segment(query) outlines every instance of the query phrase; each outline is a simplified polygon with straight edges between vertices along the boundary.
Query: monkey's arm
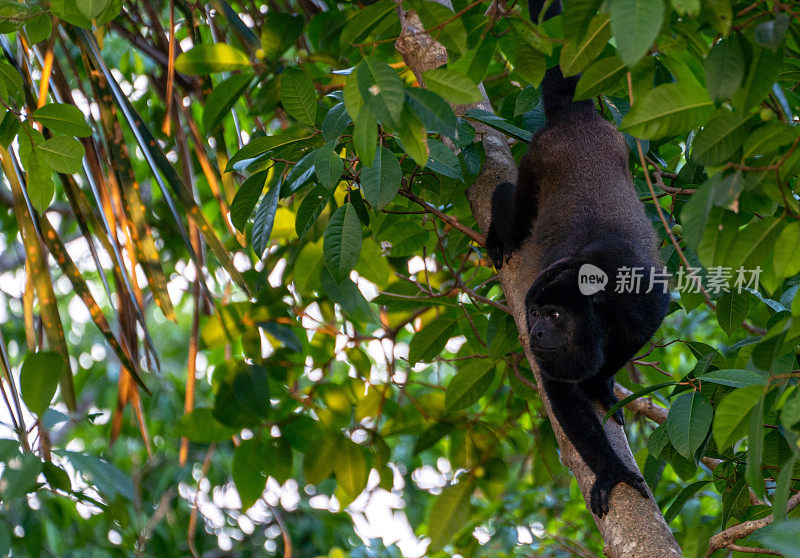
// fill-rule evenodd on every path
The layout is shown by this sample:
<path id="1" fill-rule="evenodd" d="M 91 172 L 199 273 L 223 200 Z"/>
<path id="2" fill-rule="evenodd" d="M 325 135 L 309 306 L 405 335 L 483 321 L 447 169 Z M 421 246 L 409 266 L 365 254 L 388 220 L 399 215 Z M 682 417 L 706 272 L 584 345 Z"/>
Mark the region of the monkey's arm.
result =
<path id="1" fill-rule="evenodd" d="M 639 474 L 627 468 L 616 454 L 607 438 L 590 400 L 586 397 L 577 384 L 544 380 L 544 387 L 555 417 L 587 466 L 591 469 L 595 476 L 595 481 L 590 494 L 590 509 L 601 518 L 609 509 L 609 499 L 612 488 L 620 482 L 628 484 L 637 490 L 646 499 L 648 494 L 645 482 Z"/>
<path id="2" fill-rule="evenodd" d="M 503 265 L 520 246 L 531 233 L 531 225 L 537 214 L 538 204 L 538 185 L 532 173 L 526 170 L 526 165 L 522 164 L 520 168 L 519 178 L 516 186 L 510 183 L 503 183 L 497 186 L 492 196 L 492 210 L 490 226 L 487 237 L 486 249 L 497 270 L 501 269 Z"/>

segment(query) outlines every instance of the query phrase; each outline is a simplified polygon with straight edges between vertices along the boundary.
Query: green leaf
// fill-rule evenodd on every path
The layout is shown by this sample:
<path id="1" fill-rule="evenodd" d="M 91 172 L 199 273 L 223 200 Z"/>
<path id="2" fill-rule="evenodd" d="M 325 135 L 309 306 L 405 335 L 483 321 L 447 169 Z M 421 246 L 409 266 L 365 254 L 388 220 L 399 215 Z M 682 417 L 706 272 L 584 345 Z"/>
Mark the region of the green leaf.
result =
<path id="1" fill-rule="evenodd" d="M 0 98 L 9 99 L 12 97 L 16 97 L 22 90 L 22 78 L 15 68 L 8 63 L 0 61 Z"/>
<path id="2" fill-rule="evenodd" d="M 249 177 L 240 187 L 231 203 L 230 210 L 230 216 L 232 224 L 240 231 L 244 231 L 247 222 L 253 210 L 269 180 L 269 171 L 265 170 L 257 173 Z"/>
<path id="3" fill-rule="evenodd" d="M 215 367 L 212 382 L 216 392 L 212 413 L 214 418 L 221 423 L 232 428 L 254 427 L 260 424 L 262 420 L 268 418 L 271 407 L 268 379 L 266 371 L 262 366 L 238 360 L 225 362 Z"/>
<path id="4" fill-rule="evenodd" d="M 0 122 L 0 144 L 7 149 L 16 136 L 22 124 L 12 111 L 8 110 Z"/>
<path id="5" fill-rule="evenodd" d="M 699 390 L 684 394 L 675 399 L 670 407 L 666 423 L 671 443 L 680 454 L 688 459 L 692 459 L 696 450 L 701 446 L 706 437 L 714 415 L 713 408 L 704 395 Z"/>
<path id="6" fill-rule="evenodd" d="M 35 147 L 35 151 L 41 156 L 51 169 L 57 172 L 68 174 L 79 173 L 82 168 L 82 159 L 85 153 L 83 145 L 73 137 L 63 136 L 53 136 Z"/>
<path id="7" fill-rule="evenodd" d="M 483 97 L 477 86 L 466 76 L 447 69 L 438 68 L 423 72 L 422 77 L 426 88 L 432 91 L 447 101 L 454 104 L 466 104 L 480 101 Z"/>
<path id="8" fill-rule="evenodd" d="M 712 111 L 713 105 L 706 90 L 677 83 L 669 83 L 652 88 L 641 98 L 635 101 L 631 109 L 623 118 L 620 130 L 642 139 L 658 139 L 679 134 L 701 125 Z"/>
<path id="9" fill-rule="evenodd" d="M 399 121 L 403 105 L 404 93 L 402 81 L 394 70 L 380 59 L 367 56 L 359 64 L 356 78 L 359 93 L 369 111 L 380 123 L 395 127 Z"/>
<path id="10" fill-rule="evenodd" d="M 459 368 L 458 372 L 447 386 L 445 394 L 445 412 L 451 412 L 463 409 L 478 401 L 491 385 L 495 375 L 495 364 L 489 360 L 470 360 Z"/>
<path id="11" fill-rule="evenodd" d="M 769 92 L 779 73 L 783 57 L 782 50 L 776 54 L 766 48 L 754 46 L 752 50 L 752 55 L 748 72 L 740 88 L 733 96 L 732 103 L 736 110 L 744 112 L 751 107 L 760 103 Z"/>
<path id="12" fill-rule="evenodd" d="M 578 44 L 567 43 L 561 50 L 559 66 L 564 76 L 570 76 L 581 72 L 595 60 L 610 39 L 611 33 L 609 16 L 605 14 L 598 14 L 592 19 L 587 32 Z"/>
<path id="13" fill-rule="evenodd" d="M 315 242 L 308 242 L 300 251 L 294 264 L 292 275 L 292 282 L 299 293 L 304 296 L 311 294 L 320 284 L 320 275 L 324 268 L 324 260 L 323 255 L 322 240 Z"/>
<path id="14" fill-rule="evenodd" d="M 291 476 L 292 468 L 292 454 L 288 442 L 283 438 L 273 438 L 260 436 L 241 441 L 240 445 L 234 449 L 231 470 L 232 477 L 242 502 L 242 510 L 249 509 L 261 496 L 266 486 L 267 479 L 270 475 L 282 484 Z"/>
<path id="15" fill-rule="evenodd" d="M 241 500 L 241 507 L 243 511 L 249 509 L 261 496 L 266 487 L 267 477 L 262 471 L 259 462 L 261 457 L 262 443 L 260 438 L 253 438 L 242 441 L 239 446 L 234 449 L 231 470 L 231 475 Z"/>
<path id="16" fill-rule="evenodd" d="M 362 168 L 360 176 L 361 187 L 365 198 L 376 211 L 382 209 L 393 200 L 399 189 L 402 176 L 401 167 L 395 155 L 388 149 L 382 146 L 377 148 L 372 166 Z"/>
<path id="17" fill-rule="evenodd" d="M 280 177 L 275 177 L 267 193 L 261 201 L 254 217 L 252 233 L 252 243 L 254 252 L 259 258 L 263 257 L 268 246 L 269 240 L 273 227 L 278 204 L 281 186 Z"/>
<path id="18" fill-rule="evenodd" d="M 372 166 L 377 146 L 378 138 L 378 123 L 369 111 L 369 110 L 362 108 L 355 120 L 355 124 L 353 134 L 353 143 L 355 150 L 361 161 L 366 166 Z"/>
<path id="19" fill-rule="evenodd" d="M 360 494 L 366 486 L 369 471 L 363 451 L 360 446 L 349 440 L 345 440 L 344 443 L 340 444 L 334 456 L 333 469 L 338 485 L 349 495 L 354 498 Z"/>
<path id="20" fill-rule="evenodd" d="M 742 369 L 723 369 L 721 370 L 716 370 L 700 376 L 700 380 L 733 387 L 738 388 L 754 386 L 762 386 L 767 385 L 768 381 L 767 377 L 752 370 Z"/>
<path id="21" fill-rule="evenodd" d="M 295 220 L 295 227 L 298 237 L 302 239 L 311 228 L 318 218 L 321 213 L 332 197 L 332 192 L 322 186 L 317 186 L 305 196 L 298 209 Z"/>
<path id="22" fill-rule="evenodd" d="M 668 524 L 677 517 L 681 510 L 690 499 L 705 486 L 712 482 L 709 480 L 701 480 L 684 487 L 672 503 L 664 515 L 664 519 Z"/>
<path id="23" fill-rule="evenodd" d="M 476 47 L 470 49 L 454 62 L 448 64 L 448 69 L 452 70 L 465 75 L 474 83 L 480 83 L 486 76 L 489 70 L 497 45 L 497 39 L 489 32 L 478 44 Z"/>
<path id="24" fill-rule="evenodd" d="M 323 120 L 322 127 L 322 131 L 326 142 L 335 142 L 353 120 L 346 110 L 343 102 L 335 105 L 327 112 Z"/>
<path id="25" fill-rule="evenodd" d="M 286 67 L 281 75 L 280 96 L 281 104 L 288 114 L 300 122 L 314 127 L 317 106 L 316 93 L 313 82 L 301 69 L 294 67 Z"/>
<path id="26" fill-rule="evenodd" d="M 324 437 L 318 440 L 310 450 L 305 453 L 303 466 L 305 481 L 311 484 L 319 484 L 330 476 L 333 471 L 333 465 L 342 443 L 342 436 L 331 432 L 327 432 Z"/>
<path id="27" fill-rule="evenodd" d="M 452 150 L 439 141 L 432 138 L 428 140 L 429 154 L 429 158 L 426 164 L 427 168 L 433 171 L 448 177 L 459 180 L 463 179 L 459 160 Z"/>
<path id="28" fill-rule="evenodd" d="M 64 359 L 60 354 L 51 352 L 28 353 L 20 369 L 20 389 L 23 400 L 30 411 L 40 416 L 46 411 L 55 394 L 64 365 Z"/>
<path id="29" fill-rule="evenodd" d="M 721 328 L 730 336 L 734 331 L 740 327 L 746 316 L 749 310 L 749 299 L 747 295 L 731 291 L 723 294 L 718 300 L 716 314 L 717 320 Z"/>
<path id="30" fill-rule="evenodd" d="M 55 465 L 51 462 L 43 462 L 43 473 L 47 482 L 51 488 L 67 492 L 71 491 L 72 487 L 69 475 L 61 468 Z"/>
<path id="31" fill-rule="evenodd" d="M 342 50 L 349 48 L 367 36 L 370 32 L 384 16 L 393 12 L 396 10 L 396 4 L 391 0 L 381 0 L 363 8 L 358 9 L 353 17 L 349 19 L 346 25 L 339 36 L 339 45 Z"/>
<path id="32" fill-rule="evenodd" d="M 359 258 L 362 241 L 361 225 L 353 205 L 347 202 L 337 209 L 331 217 L 324 235 L 323 250 L 326 267 L 336 281 L 341 281 L 349 276 L 350 271 L 354 268 Z"/>
<path id="33" fill-rule="evenodd" d="M 469 499 L 473 489 L 473 479 L 463 477 L 459 483 L 445 488 L 435 501 L 431 509 L 428 521 L 428 536 L 431 540 L 428 549 L 429 554 L 438 551 L 452 542 L 453 538 L 469 521 L 471 505 Z"/>
<path id="34" fill-rule="evenodd" d="M 530 85 L 526 85 L 517 97 L 515 104 L 514 117 L 519 116 L 531 111 L 536 107 L 540 100 L 540 94 L 538 89 Z"/>
<path id="35" fill-rule="evenodd" d="M 337 282 L 331 275 L 328 270 L 323 268 L 320 275 L 322 287 L 325 293 L 331 301 L 339 305 L 347 318 L 353 321 L 365 323 L 374 321 L 374 315 L 369 304 L 355 283 L 348 276 Z"/>
<path id="36" fill-rule="evenodd" d="M 778 552 L 786 558 L 800 558 L 800 548 L 798 548 L 798 533 L 800 533 L 800 519 L 788 519 L 786 520 L 777 522 L 758 530 L 751 535 L 751 538 L 766 548 Z"/>
<path id="37" fill-rule="evenodd" d="M 617 51 L 620 57 L 628 67 L 634 66 L 647 52 L 660 32 L 664 16 L 664 6 L 662 0 L 610 0 L 611 31 L 616 41 Z"/>
<path id="38" fill-rule="evenodd" d="M 746 434 L 750 412 L 764 393 L 764 387 L 757 385 L 738 389 L 729 394 L 718 404 L 714 415 L 713 430 L 713 435 L 719 450 L 724 451 Z"/>
<path id="39" fill-rule="evenodd" d="M 758 156 L 762 157 L 775 152 L 780 148 L 793 142 L 797 134 L 797 130 L 793 127 L 783 122 L 769 122 L 753 130 L 744 141 L 743 150 L 743 158 L 750 158 Z"/>
<path id="40" fill-rule="evenodd" d="M 514 138 L 526 143 L 530 142 L 533 134 L 529 131 L 518 128 L 503 118 L 485 110 L 479 109 L 471 109 L 466 112 L 465 117 L 474 120 L 478 121 L 502 132 Z"/>
<path id="41" fill-rule="evenodd" d="M 188 51 L 180 54 L 175 61 L 175 70 L 181 73 L 193 75 L 204 75 L 217 72 L 225 72 L 243 69 L 250 66 L 250 61 L 244 52 L 237 48 L 223 43 L 215 43 L 213 44 L 198 44 Z"/>
<path id="42" fill-rule="evenodd" d="M 244 73 L 232 76 L 215 86 L 207 97 L 203 112 L 202 124 L 206 135 L 210 135 L 230 111 L 241 96 L 248 88 L 252 79 L 252 74 L 248 73 Z"/>
<path id="43" fill-rule="evenodd" d="M 404 108 L 397 131 L 399 140 L 404 151 L 420 166 L 425 166 L 429 154 L 426 136 L 424 126 L 410 110 Z"/>
<path id="44" fill-rule="evenodd" d="M 358 80 L 357 76 L 360 65 L 357 65 L 346 78 L 343 90 L 343 99 L 347 112 L 351 118 L 355 118 L 360 112 L 365 105 L 358 87 Z"/>
<path id="45" fill-rule="evenodd" d="M 286 13 L 280 13 L 270 10 L 264 18 L 262 26 L 260 41 L 265 57 L 269 60 L 274 61 L 288 49 L 296 43 L 302 33 L 304 25 L 303 17 L 299 15 Z"/>
<path id="46" fill-rule="evenodd" d="M 109 3 L 109 0 L 76 0 L 76 5 L 79 11 L 89 19 L 93 19 L 100 15 L 105 10 Z"/>
<path id="47" fill-rule="evenodd" d="M 776 486 L 773 495 L 773 512 L 775 520 L 782 520 L 786 518 L 786 510 L 790 487 L 793 483 L 792 476 L 798 458 L 798 454 L 793 454 L 783 467 L 780 472 L 776 481 Z"/>
<path id="48" fill-rule="evenodd" d="M 751 120 L 723 109 L 720 113 L 707 122 L 703 128 L 697 135 L 692 145 L 691 158 L 701 164 L 710 166 L 723 164 L 737 151 L 742 144 L 750 128 Z"/>
<path id="49" fill-rule="evenodd" d="M 748 445 L 747 460 L 745 472 L 745 478 L 749 486 L 759 498 L 765 498 L 765 491 L 764 480 L 761 473 L 761 469 L 764 445 L 764 398 L 761 397 L 751 413 L 748 436 Z"/>
<path id="50" fill-rule="evenodd" d="M 433 37 L 450 51 L 459 54 L 464 53 L 467 49 L 467 32 L 462 18 L 455 16 L 453 10 L 441 4 L 432 1 L 422 0 L 417 4 L 419 15 L 425 29 L 431 29 L 440 26 L 437 30 L 431 33 Z M 445 21 L 449 21 L 446 25 L 441 26 Z"/>
<path id="51" fill-rule="evenodd" d="M 713 46 L 707 56 L 705 63 L 706 82 L 710 96 L 716 103 L 730 98 L 740 86 L 745 73 L 745 59 L 741 44 L 737 36 L 719 41 Z"/>
<path id="52" fill-rule="evenodd" d="M 0 498 L 7 507 L 12 500 L 23 496 L 27 493 L 35 490 L 38 477 L 42 470 L 42 461 L 36 456 L 32 454 L 23 454 L 12 459 L 5 465 L 0 482 Z"/>
<path id="53" fill-rule="evenodd" d="M 440 134 L 451 138 L 455 137 L 458 121 L 450 105 L 435 93 L 421 88 L 406 88 L 405 93 L 407 106 L 422 122 L 428 132 Z"/>
<path id="54" fill-rule="evenodd" d="M 361 256 L 355 269 L 360 276 L 373 283 L 381 289 L 388 284 L 392 275 L 392 270 L 387 259 L 378 245 L 373 239 L 366 239 L 362 246 Z"/>
<path id="55" fill-rule="evenodd" d="M 191 441 L 201 443 L 212 443 L 225 441 L 230 439 L 237 431 L 226 426 L 215 419 L 210 408 L 199 407 L 180 418 L 176 425 L 177 434 Z"/>
<path id="56" fill-rule="evenodd" d="M 36 44 L 49 38 L 52 31 L 51 15 L 47 13 L 42 13 L 29 19 L 25 24 L 25 31 L 31 44 Z"/>
<path id="57" fill-rule="evenodd" d="M 68 458 L 73 467 L 79 471 L 86 479 L 90 485 L 94 484 L 100 493 L 110 500 L 115 496 L 119 495 L 129 500 L 134 500 L 134 487 L 130 477 L 108 461 L 92 455 L 87 455 L 72 451 L 62 451 L 62 455 Z"/>
<path id="58" fill-rule="evenodd" d="M 29 137 L 35 144 L 21 137 L 19 144 L 19 153 L 21 161 L 26 173 L 26 186 L 29 197 L 34 208 L 42 214 L 49 206 L 55 193 L 55 186 L 53 180 L 53 173 L 51 169 L 45 162 L 39 151 L 33 145 L 39 145 L 44 141 L 42 135 L 36 131 L 32 131 Z"/>
<path id="59" fill-rule="evenodd" d="M 86 124 L 83 113 L 76 107 L 71 105 L 58 103 L 51 103 L 43 106 L 32 113 L 32 118 L 38 121 L 44 126 L 57 133 L 81 137 L 86 137 L 91 136 L 92 132 L 91 128 Z"/>
<path id="60" fill-rule="evenodd" d="M 754 38 L 756 43 L 777 53 L 778 48 L 783 40 L 789 24 L 789 15 L 785 13 L 780 13 L 773 19 L 759 23 L 755 28 L 754 33 Z"/>
<path id="61" fill-rule="evenodd" d="M 288 326 L 271 322 L 259 322 L 258 324 L 260 329 L 267 334 L 273 337 L 283 345 L 288 348 L 296 352 L 302 351 L 303 347 L 302 343 L 292 329 Z"/>
<path id="62" fill-rule="evenodd" d="M 773 248 L 773 268 L 777 277 L 782 278 L 788 278 L 800 273 L 800 259 L 797 254 L 800 254 L 800 222 L 794 221 L 785 226 L 778 236 Z"/>
<path id="63" fill-rule="evenodd" d="M 344 169 L 344 165 L 342 159 L 333 149 L 335 143 L 328 143 L 317 150 L 314 162 L 316 176 L 320 184 L 329 190 L 333 190 L 339 182 Z"/>
<path id="64" fill-rule="evenodd" d="M 592 19 L 595 15 L 602 4 L 602 0 L 571 0 L 568 2 L 564 2 L 562 18 L 562 28 L 564 36 L 569 43 L 575 44 L 584 37 L 587 29 Z"/>
<path id="65" fill-rule="evenodd" d="M 740 266 L 753 262 L 758 263 L 768 254 L 773 245 L 773 240 L 778 233 L 778 227 L 782 224 L 782 220 L 778 218 L 765 218 L 752 222 L 742 230 L 738 231 L 736 236 L 729 249 L 725 259 L 725 264 L 735 270 Z"/>
<path id="66" fill-rule="evenodd" d="M 239 168 L 239 163 L 249 161 L 264 156 L 274 149 L 306 138 L 299 136 L 295 133 L 288 133 L 270 136 L 263 136 L 252 139 L 248 144 L 243 147 L 228 161 L 225 171 L 226 173 Z"/>
<path id="67" fill-rule="evenodd" d="M 626 65 L 616 56 L 612 56 L 595 61 L 582 74 L 577 84 L 574 99 L 577 100 L 586 100 L 615 88 L 626 71 Z"/>
<path id="68" fill-rule="evenodd" d="M 515 41 L 511 36 L 501 38 L 501 47 L 506 54 L 513 68 L 514 72 L 527 82 L 532 85 L 538 86 L 544 76 L 547 67 L 547 63 L 544 53 L 525 42 Z"/>
<path id="69" fill-rule="evenodd" d="M 700 12 L 700 0 L 671 0 L 671 3 L 674 9 L 681 15 L 687 15 L 691 17 L 697 16 Z"/>
<path id="70" fill-rule="evenodd" d="M 411 365 L 421 361 L 431 361 L 441 353 L 449 339 L 457 334 L 453 331 L 454 320 L 448 316 L 442 316 L 429 323 L 414 335 L 409 344 L 409 351 L 408 358 Z"/>
<path id="71" fill-rule="evenodd" d="M 287 174 L 284 180 L 280 197 L 284 198 L 298 191 L 306 185 L 310 183 L 315 174 L 314 161 L 315 163 L 316 150 L 312 150 L 302 157 L 291 169 Z"/>

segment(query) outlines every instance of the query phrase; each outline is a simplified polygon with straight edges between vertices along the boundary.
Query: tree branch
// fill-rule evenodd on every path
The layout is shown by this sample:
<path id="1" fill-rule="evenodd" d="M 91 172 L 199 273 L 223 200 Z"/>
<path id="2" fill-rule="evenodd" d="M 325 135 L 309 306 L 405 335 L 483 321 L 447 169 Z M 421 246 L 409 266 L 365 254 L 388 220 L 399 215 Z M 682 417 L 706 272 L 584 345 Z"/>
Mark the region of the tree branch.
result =
<path id="1" fill-rule="evenodd" d="M 725 548 L 742 552 L 758 552 L 754 549 L 738 550 L 741 548 L 734 544 L 737 540 L 748 536 L 757 530 L 774 522 L 774 514 L 759 519 L 743 522 L 733 526 L 711 537 L 706 555 L 707 558 L 717 550 Z M 786 509 L 787 513 L 792 510 L 800 504 L 800 493 L 796 493 L 788 500 Z"/>
<path id="2" fill-rule="evenodd" d="M 637 491 L 621 483 L 612 492 L 610 512 L 602 518 L 593 517 L 605 542 L 605 552 L 608 556 L 632 558 L 681 556 L 680 549 L 654 500 L 642 498 Z M 516 165 L 504 136 L 485 125 L 474 123 L 485 149 L 486 159 L 481 173 L 466 193 L 471 208 L 479 227 L 484 231 L 488 229 L 491 211 L 490 199 L 496 185 L 504 181 L 515 182 Z M 447 50 L 425 33 L 419 33 L 424 29 L 416 13 L 402 9 L 398 2 L 398 13 L 403 33 L 394 45 L 422 85 L 422 72 L 441 66 L 447 62 Z M 510 310 L 521 333 L 526 331 L 524 304 L 525 294 L 539 271 L 535 257 L 511 259 L 498 274 Z M 547 399 L 543 398 L 544 405 L 550 416 L 561 452 L 562 461 L 572 470 L 586 501 L 594 481 L 594 476 L 578 454 L 551 413 Z M 610 442 L 626 466 L 638 471 L 622 427 L 609 420 L 604 427 Z M 455 113 L 462 114 L 476 106 L 484 110 L 493 111 L 484 90 L 484 100 L 475 104 L 454 106 Z M 521 335 L 521 341 L 537 382 L 540 386 L 541 377 L 526 342 L 526 335 Z M 434 0 L 438 3 L 452 9 L 449 0 Z"/>

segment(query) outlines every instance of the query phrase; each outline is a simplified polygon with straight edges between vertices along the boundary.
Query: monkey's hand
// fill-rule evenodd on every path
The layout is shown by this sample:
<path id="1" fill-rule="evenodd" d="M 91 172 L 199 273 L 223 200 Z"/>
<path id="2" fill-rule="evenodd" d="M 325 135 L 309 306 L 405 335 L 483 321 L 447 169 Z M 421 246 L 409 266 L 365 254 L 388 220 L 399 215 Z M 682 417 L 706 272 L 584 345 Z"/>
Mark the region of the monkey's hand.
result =
<path id="1" fill-rule="evenodd" d="M 489 229 L 486 240 L 486 246 L 487 252 L 495 267 L 499 272 L 506 260 L 505 247 L 503 240 L 493 224 L 492 224 Z"/>
<path id="2" fill-rule="evenodd" d="M 590 508 L 593 513 L 602 518 L 609 510 L 609 499 L 612 488 L 622 481 L 637 490 L 644 498 L 648 498 L 647 486 L 644 480 L 639 474 L 632 471 L 627 468 L 619 461 L 618 463 L 600 471 L 597 475 L 590 494 Z"/>

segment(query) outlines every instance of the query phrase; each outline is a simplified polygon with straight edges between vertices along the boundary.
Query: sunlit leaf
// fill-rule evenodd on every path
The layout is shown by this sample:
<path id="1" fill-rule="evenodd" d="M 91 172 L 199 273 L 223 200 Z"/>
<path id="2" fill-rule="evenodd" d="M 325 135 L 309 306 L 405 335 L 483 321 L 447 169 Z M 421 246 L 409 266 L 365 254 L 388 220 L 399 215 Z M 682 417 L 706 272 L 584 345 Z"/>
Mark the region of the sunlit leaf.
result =
<path id="1" fill-rule="evenodd" d="M 175 60 L 175 70 L 185 74 L 203 75 L 211 73 L 239 70 L 250 66 L 250 62 L 246 55 L 239 49 L 230 45 L 222 43 L 196 45 L 189 50 L 180 54 Z"/>

